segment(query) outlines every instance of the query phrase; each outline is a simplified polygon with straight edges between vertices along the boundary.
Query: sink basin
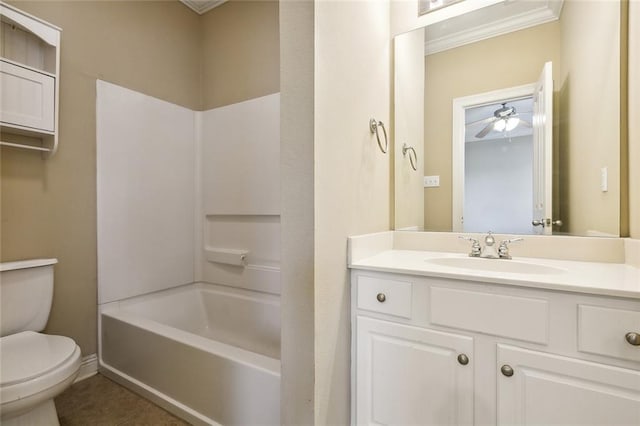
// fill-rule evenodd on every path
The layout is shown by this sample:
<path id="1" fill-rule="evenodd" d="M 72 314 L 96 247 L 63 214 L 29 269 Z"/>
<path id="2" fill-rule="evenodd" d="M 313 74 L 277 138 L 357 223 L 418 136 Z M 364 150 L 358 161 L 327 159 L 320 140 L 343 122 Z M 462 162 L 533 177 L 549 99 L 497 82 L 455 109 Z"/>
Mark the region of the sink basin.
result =
<path id="1" fill-rule="evenodd" d="M 466 257 L 445 257 L 443 258 L 437 258 L 427 259 L 426 261 L 435 265 L 473 270 L 478 270 L 495 272 L 499 272 L 523 274 L 558 274 L 565 273 L 566 270 L 550 266 L 533 263 L 529 263 L 502 259 L 493 259 Z"/>

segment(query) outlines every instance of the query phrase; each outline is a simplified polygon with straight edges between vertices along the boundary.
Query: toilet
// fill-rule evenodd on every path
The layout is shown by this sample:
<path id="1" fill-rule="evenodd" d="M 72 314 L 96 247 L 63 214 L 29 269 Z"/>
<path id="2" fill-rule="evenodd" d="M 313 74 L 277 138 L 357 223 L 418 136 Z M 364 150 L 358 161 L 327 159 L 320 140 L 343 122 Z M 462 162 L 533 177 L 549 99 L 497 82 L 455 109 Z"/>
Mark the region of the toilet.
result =
<path id="1" fill-rule="evenodd" d="M 40 333 L 45 327 L 49 316 L 53 294 L 53 269 L 58 259 L 36 259 L 20 261 L 0 263 L 0 423 L 4 426 L 29 425 L 59 425 L 53 398 L 69 387 L 78 374 L 81 360 L 80 349 L 74 341 L 67 337 Z"/>

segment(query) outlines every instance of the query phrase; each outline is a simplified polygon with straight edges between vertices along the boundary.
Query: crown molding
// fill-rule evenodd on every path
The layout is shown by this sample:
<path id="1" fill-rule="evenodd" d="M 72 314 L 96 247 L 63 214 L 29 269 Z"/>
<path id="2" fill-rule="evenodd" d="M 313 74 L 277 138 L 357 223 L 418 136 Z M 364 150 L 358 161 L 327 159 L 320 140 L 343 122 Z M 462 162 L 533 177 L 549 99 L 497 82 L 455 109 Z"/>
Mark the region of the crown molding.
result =
<path id="1" fill-rule="evenodd" d="M 228 0 L 178 0 L 183 4 L 191 9 L 198 14 L 201 15 L 218 6 L 226 2 Z"/>
<path id="2" fill-rule="evenodd" d="M 448 34 L 441 37 L 429 39 L 425 40 L 425 55 L 429 55 L 498 36 L 554 21 L 559 19 L 562 8 L 563 0 L 558 1 L 548 1 L 545 6 L 529 10 L 525 12 L 492 21 L 469 28 L 462 28 L 456 31 L 452 31 Z"/>

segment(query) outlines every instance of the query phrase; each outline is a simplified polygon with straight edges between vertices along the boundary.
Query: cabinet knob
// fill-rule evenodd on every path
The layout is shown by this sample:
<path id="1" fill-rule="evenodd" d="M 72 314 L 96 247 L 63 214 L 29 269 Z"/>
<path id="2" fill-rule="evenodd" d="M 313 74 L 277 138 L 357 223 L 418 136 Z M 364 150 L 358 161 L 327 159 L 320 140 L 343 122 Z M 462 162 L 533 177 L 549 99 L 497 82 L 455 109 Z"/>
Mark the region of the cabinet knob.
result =
<path id="1" fill-rule="evenodd" d="M 469 363 L 469 359 L 467 355 L 465 354 L 459 354 L 457 358 L 458 362 L 462 365 L 466 365 Z"/>
<path id="2" fill-rule="evenodd" d="M 513 368 L 511 366 L 507 365 L 503 365 L 501 368 L 501 371 L 504 376 L 509 377 L 513 376 L 514 372 Z"/>
<path id="3" fill-rule="evenodd" d="M 378 293 L 376 297 L 378 301 L 378 302 L 382 303 L 386 301 L 386 295 L 383 293 Z"/>
<path id="4" fill-rule="evenodd" d="M 625 335 L 625 340 L 630 344 L 634 346 L 640 346 L 640 333 L 630 332 Z"/>

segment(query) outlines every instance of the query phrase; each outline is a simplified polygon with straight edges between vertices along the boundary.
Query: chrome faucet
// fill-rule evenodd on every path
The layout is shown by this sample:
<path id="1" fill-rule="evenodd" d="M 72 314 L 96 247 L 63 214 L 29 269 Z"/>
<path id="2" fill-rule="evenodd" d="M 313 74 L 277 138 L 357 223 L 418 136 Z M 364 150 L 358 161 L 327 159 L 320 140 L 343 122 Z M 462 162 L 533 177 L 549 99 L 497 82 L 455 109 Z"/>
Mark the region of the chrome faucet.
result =
<path id="1" fill-rule="evenodd" d="M 474 238 L 466 236 L 458 236 L 459 239 L 463 239 L 472 242 L 472 246 L 471 251 L 469 254 L 469 257 L 479 257 L 481 253 L 481 248 L 480 244 L 478 240 Z"/>
<path id="2" fill-rule="evenodd" d="M 482 249 L 480 256 L 482 258 L 498 259 L 500 257 L 494 246 L 495 244 L 495 240 L 490 230 L 487 235 L 484 239 L 485 245 Z"/>
<path id="3" fill-rule="evenodd" d="M 510 259 L 512 258 L 509 253 L 508 243 L 509 244 L 513 242 L 521 241 L 524 239 L 519 237 L 518 238 L 514 238 L 501 241 L 498 250 L 498 254 L 500 259 Z"/>
<path id="4" fill-rule="evenodd" d="M 495 239 L 490 230 L 483 240 L 485 244 L 482 248 L 478 239 L 466 236 L 460 236 L 458 237 L 472 242 L 471 252 L 469 254 L 470 257 L 476 257 L 494 259 L 511 259 L 509 252 L 508 245 L 510 243 L 523 240 L 523 238 L 514 238 L 501 241 L 497 250 L 495 247 Z"/>

